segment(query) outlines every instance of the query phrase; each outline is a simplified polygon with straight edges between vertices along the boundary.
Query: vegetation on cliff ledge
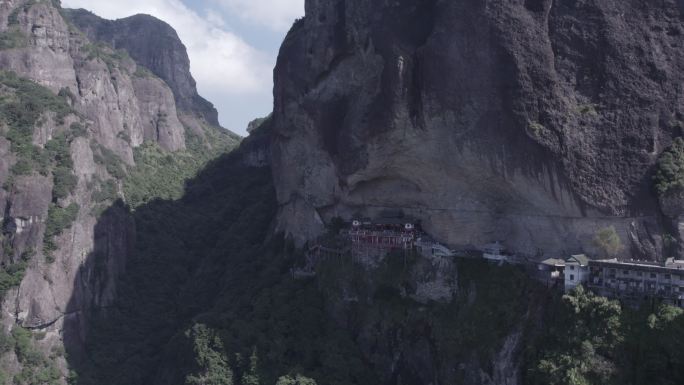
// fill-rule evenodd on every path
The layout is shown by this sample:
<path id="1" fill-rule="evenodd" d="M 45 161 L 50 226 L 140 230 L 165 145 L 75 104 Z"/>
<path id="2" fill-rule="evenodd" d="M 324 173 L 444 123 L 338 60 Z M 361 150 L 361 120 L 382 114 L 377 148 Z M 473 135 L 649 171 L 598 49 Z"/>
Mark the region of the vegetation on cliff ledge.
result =
<path id="1" fill-rule="evenodd" d="M 70 129 L 57 130 L 43 148 L 34 144 L 34 130 L 47 123 L 45 119 L 51 119 L 58 125 L 64 125 L 66 116 L 74 113 L 64 96 L 56 95 L 46 88 L 30 80 L 22 78 L 12 72 L 0 71 L 0 118 L 4 124 L 2 133 L 10 144 L 10 149 L 15 158 L 8 177 L 3 186 L 7 190 L 11 190 L 19 177 L 32 175 L 36 172 L 44 176 L 52 176 L 53 183 L 52 200 L 53 207 L 48 214 L 48 231 L 45 236 L 45 251 L 49 253 L 54 249 L 53 236 L 59 234 L 63 228 L 69 227 L 71 223 L 63 223 L 66 218 L 72 220 L 76 217 L 59 215 L 58 201 L 67 197 L 73 192 L 78 181 L 72 170 L 73 166 L 70 151 L 70 144 L 76 137 L 85 135 L 79 123 L 73 123 Z M 9 259 L 3 270 L 3 295 L 9 285 L 18 285 L 23 275 L 25 260 L 12 263 Z M 11 248 L 11 239 L 3 239 L 3 245 L 7 255 L 13 256 L 14 252 Z M 73 206 L 64 210 L 66 214 L 72 212 Z M 59 229 L 54 227 L 59 221 Z"/>
<path id="2" fill-rule="evenodd" d="M 52 163 L 51 153 L 33 144 L 33 138 L 35 127 L 43 124 L 46 113 L 51 112 L 57 124 L 63 123 L 66 116 L 73 112 L 65 99 L 54 94 L 49 90 L 27 79 L 21 78 L 12 72 L 0 71 L 0 118 L 6 126 L 6 130 L 3 134 L 10 143 L 12 152 L 16 155 L 17 159 L 12 168 L 12 174 L 15 176 L 32 174 L 35 170 L 46 176 Z"/>
<path id="3" fill-rule="evenodd" d="M 207 163 L 232 150 L 239 144 L 239 138 L 228 132 L 214 127 L 204 126 L 203 138 L 187 127 L 185 133 L 187 149 L 170 153 L 160 148 L 156 143 L 146 143 L 134 150 L 134 155 L 136 166 L 129 169 L 124 184 L 124 193 L 126 201 L 131 207 L 136 207 L 156 199 L 163 199 L 174 200 L 182 197 L 186 181 L 195 176 Z"/>
<path id="4" fill-rule="evenodd" d="M 73 203 L 64 208 L 54 204 L 50 205 L 48 212 L 44 237 L 44 243 L 43 250 L 48 262 L 53 262 L 52 254 L 57 248 L 54 238 L 62 234 L 63 231 L 71 227 L 71 226 L 76 219 L 80 209 L 79 204 Z"/>
<path id="5" fill-rule="evenodd" d="M 28 37 L 17 27 L 10 27 L 5 31 L 0 33 L 0 50 L 12 49 L 16 48 L 20 48 L 24 47 L 28 45 Z"/>
<path id="6" fill-rule="evenodd" d="M 674 190 L 684 188 L 684 141 L 681 137 L 675 139 L 671 147 L 662 153 L 658 161 L 656 173 L 654 179 L 656 191 L 662 195 Z"/>
<path id="7" fill-rule="evenodd" d="M 349 260 L 331 260 L 319 266 L 316 279 L 294 280 L 289 270 L 303 255 L 281 237 L 268 237 L 276 205 L 269 169 L 243 166 L 238 154 L 229 154 L 212 163 L 187 183 L 183 197 L 171 200 L 154 200 L 141 204 L 132 212 L 137 232 L 134 249 L 117 284 L 119 296 L 113 307 L 92 312 L 85 353 L 68 347 L 69 360 L 78 375 L 75 384 L 130 385 L 153 383 L 243 385 L 361 385 L 382 383 L 383 364 L 393 365 L 393 375 L 404 383 L 422 383 L 421 362 L 429 362 L 436 374 L 440 368 L 456 368 L 435 375 L 446 375 L 453 384 L 473 384 L 469 370 L 493 376 L 498 364 L 495 359 L 520 360 L 520 351 L 512 350 L 509 357 L 499 358 L 509 339 L 522 338 L 523 359 L 520 366 L 524 384 L 592 385 L 607 384 L 643 384 L 649 376 L 658 380 L 655 384 L 674 384 L 681 380 L 681 370 L 682 318 L 680 310 L 658 306 L 637 312 L 624 309 L 615 302 L 580 291 L 563 298 L 530 280 L 522 270 L 511 266 L 498 267 L 479 261 L 465 260 L 456 263 L 458 289 L 452 301 L 421 303 L 413 299 L 418 287 L 409 272 L 419 261 L 411 255 L 389 256 L 372 272 Z M 105 210 L 100 220 L 105 224 L 110 213 Z"/>
<path id="8" fill-rule="evenodd" d="M 21 371 L 12 378 L 12 384 L 17 385 L 60 385 L 62 376 L 54 362 L 58 355 L 64 354 L 57 350 L 53 351 L 51 355 L 47 356 L 36 347 L 36 338 L 44 338 L 45 334 L 34 335 L 30 331 L 15 325 L 8 335 L 4 330 L 0 330 L 0 354 L 13 351 L 21 365 Z M 0 370 L 0 384 L 5 385 L 9 384 L 7 375 Z"/>
<path id="9" fill-rule="evenodd" d="M 660 385 L 684 383 L 684 353 L 681 348 L 684 343 L 684 309 L 659 304 L 645 305 L 639 310 L 623 307 L 616 301 L 596 296 L 580 287 L 572 293 L 554 300 L 545 313 L 545 327 L 536 340 L 532 341 L 528 348 L 528 366 L 525 383 L 533 385 L 581 385 L 656 384 Z"/>

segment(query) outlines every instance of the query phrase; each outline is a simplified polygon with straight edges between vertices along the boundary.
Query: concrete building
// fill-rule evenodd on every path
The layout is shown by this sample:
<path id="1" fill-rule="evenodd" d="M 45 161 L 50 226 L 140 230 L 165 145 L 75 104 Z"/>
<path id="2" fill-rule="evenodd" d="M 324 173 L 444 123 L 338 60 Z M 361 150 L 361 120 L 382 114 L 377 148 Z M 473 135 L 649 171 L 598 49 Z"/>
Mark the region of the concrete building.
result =
<path id="1" fill-rule="evenodd" d="M 426 236 L 422 236 L 417 239 L 415 244 L 418 252 L 422 255 L 428 257 L 452 257 L 457 254 L 444 245 Z"/>
<path id="2" fill-rule="evenodd" d="M 502 243 L 498 241 L 490 244 L 485 245 L 482 249 L 483 254 L 483 258 L 490 261 L 502 263 L 508 261 L 513 254 L 508 253 Z"/>
<path id="3" fill-rule="evenodd" d="M 555 280 L 559 280 L 564 279 L 565 260 L 557 258 L 549 258 L 539 263 L 537 268 L 540 273 L 542 277 Z"/>
<path id="4" fill-rule="evenodd" d="M 669 259 L 664 263 L 645 261 L 619 261 L 615 259 L 599 260 L 590 262 L 590 275 L 587 286 L 598 295 L 619 299 L 625 302 L 637 302 L 652 298 L 659 299 L 672 305 L 684 307 L 684 261 L 677 261 L 673 259 Z"/>
<path id="5" fill-rule="evenodd" d="M 564 276 L 564 284 L 566 293 L 581 284 L 585 285 L 589 278 L 589 258 L 583 254 L 576 255 L 573 255 L 565 261 Z"/>

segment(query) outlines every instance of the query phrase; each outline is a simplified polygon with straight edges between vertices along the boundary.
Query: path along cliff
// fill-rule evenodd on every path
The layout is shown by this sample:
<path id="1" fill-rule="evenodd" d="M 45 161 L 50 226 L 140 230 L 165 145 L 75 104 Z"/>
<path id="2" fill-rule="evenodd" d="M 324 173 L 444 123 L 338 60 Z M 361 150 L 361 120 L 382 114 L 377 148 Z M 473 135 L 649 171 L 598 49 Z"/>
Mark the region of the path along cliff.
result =
<path id="1" fill-rule="evenodd" d="M 680 239 L 681 198 L 675 199 L 675 210 L 662 210 L 653 179 L 660 154 L 682 135 L 684 116 L 683 84 L 684 54 L 682 43 L 684 6 L 681 1 L 568 1 L 536 0 L 498 1 L 418 1 L 310 0 L 306 2 L 306 16 L 294 25 L 282 46 L 275 72 L 273 162 L 280 212 L 280 227 L 302 242 L 316 237 L 333 217 L 349 218 L 356 213 L 372 216 L 387 208 L 400 209 L 422 221 L 423 227 L 440 240 L 458 247 L 477 246 L 503 239 L 512 249 L 531 255 L 597 251 L 592 242 L 597 230 L 614 225 L 625 246 L 624 255 L 652 259 L 663 257 L 663 236 Z"/>

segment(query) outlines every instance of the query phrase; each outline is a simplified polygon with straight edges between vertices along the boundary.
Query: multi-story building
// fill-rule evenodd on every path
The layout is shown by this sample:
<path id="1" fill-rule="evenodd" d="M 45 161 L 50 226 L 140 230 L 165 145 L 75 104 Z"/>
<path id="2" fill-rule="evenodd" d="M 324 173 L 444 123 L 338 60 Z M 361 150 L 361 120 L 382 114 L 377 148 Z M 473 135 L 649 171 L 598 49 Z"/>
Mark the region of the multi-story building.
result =
<path id="1" fill-rule="evenodd" d="M 573 255 L 565 261 L 564 276 L 564 284 L 566 293 L 581 284 L 583 284 L 588 281 L 590 269 L 589 266 L 590 262 L 589 258 L 583 254 L 576 255 Z"/>
<path id="2" fill-rule="evenodd" d="M 641 261 L 620 261 L 616 259 L 607 260 L 592 260 L 589 264 L 589 275 L 586 285 L 597 294 L 608 297 L 620 299 L 626 302 L 637 302 L 645 299 L 656 298 L 673 305 L 684 307 L 684 261 L 677 261 L 673 259 L 669 259 L 664 263 Z"/>

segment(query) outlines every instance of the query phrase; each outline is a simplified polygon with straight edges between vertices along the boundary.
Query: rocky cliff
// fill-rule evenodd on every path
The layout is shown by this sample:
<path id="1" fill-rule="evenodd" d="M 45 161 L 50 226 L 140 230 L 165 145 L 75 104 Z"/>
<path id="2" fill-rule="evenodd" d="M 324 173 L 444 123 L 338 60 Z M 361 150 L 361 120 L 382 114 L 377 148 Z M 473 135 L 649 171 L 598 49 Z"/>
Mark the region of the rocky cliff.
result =
<path id="1" fill-rule="evenodd" d="M 103 19 L 85 10 L 68 10 L 64 12 L 66 18 L 82 31 L 93 41 L 103 42 L 115 48 L 125 50 L 139 64 L 148 69 L 167 83 L 174 93 L 177 105 L 182 111 L 196 115 L 212 125 L 218 125 L 218 113 L 211 103 L 198 95 L 195 82 L 190 73 L 190 62 L 185 47 L 172 27 L 162 21 L 147 15 L 138 15 L 113 21 Z"/>
<path id="2" fill-rule="evenodd" d="M 389 2 L 354 0 L 306 0 L 306 16 L 293 26 L 282 46 L 275 72 L 273 166 L 280 211 L 279 227 L 303 241 L 319 235 L 325 222 L 336 216 L 349 217 L 358 212 L 372 215 L 385 208 L 399 208 L 421 220 L 424 228 L 439 239 L 456 246 L 471 247 L 502 239 L 514 250 L 532 255 L 554 255 L 575 251 L 597 252 L 593 240 L 597 230 L 613 225 L 626 248 L 623 254 L 654 259 L 662 256 L 662 235 L 678 236 L 678 219 L 663 215 L 652 180 L 659 155 L 683 132 L 684 8 L 682 1 L 612 1 L 582 0 L 566 2 L 542 0 L 448 2 L 405 0 Z"/>
<path id="3" fill-rule="evenodd" d="M 134 226 L 122 201 L 132 204 L 149 199 L 176 183 L 181 191 L 184 177 L 214 156 L 237 145 L 239 138 L 218 127 L 214 107 L 198 96 L 189 69 L 187 54 L 182 44 L 169 26 L 148 16 L 135 17 L 127 24 L 116 24 L 111 40 L 74 26 L 95 16 L 62 10 L 58 1 L 10 0 L 0 2 L 0 195 L 0 219 L 2 223 L 0 284 L 2 297 L 2 322 L 4 331 L 33 329 L 42 335 L 35 357 L 47 356 L 61 345 L 66 337 L 78 339 L 85 335 L 85 315 L 89 309 L 108 307 L 115 298 L 117 277 L 124 269 L 129 248 L 135 237 Z M 3 356 L 0 366 L 7 372 L 50 373 L 52 363 L 38 360 L 28 367 L 21 354 Z M 160 181 L 153 168 L 159 160 L 176 167 Z M 156 32 L 145 36 L 159 39 L 160 44 L 132 38 L 141 28 Z M 149 184 L 131 187 L 127 181 L 134 177 Z M 55 355 L 53 361 L 62 369 L 66 367 L 63 356 Z M 74 327 L 65 334 L 64 326 L 66 319 Z M 151 52 L 149 57 L 141 56 L 141 52 Z"/>

